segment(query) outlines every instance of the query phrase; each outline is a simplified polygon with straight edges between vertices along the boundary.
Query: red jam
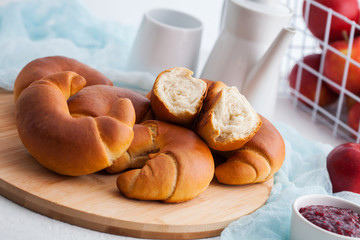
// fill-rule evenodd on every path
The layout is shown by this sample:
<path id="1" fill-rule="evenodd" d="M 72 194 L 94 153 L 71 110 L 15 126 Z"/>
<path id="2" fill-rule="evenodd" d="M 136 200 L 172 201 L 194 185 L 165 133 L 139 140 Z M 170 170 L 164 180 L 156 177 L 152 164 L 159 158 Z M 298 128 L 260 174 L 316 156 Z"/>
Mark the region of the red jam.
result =
<path id="1" fill-rule="evenodd" d="M 339 208 L 331 206 L 317 205 L 311 205 L 299 209 L 300 214 L 309 221 L 317 226 L 329 231 L 335 233 L 346 236 L 355 237 L 360 238 L 360 215 L 350 209 Z"/>

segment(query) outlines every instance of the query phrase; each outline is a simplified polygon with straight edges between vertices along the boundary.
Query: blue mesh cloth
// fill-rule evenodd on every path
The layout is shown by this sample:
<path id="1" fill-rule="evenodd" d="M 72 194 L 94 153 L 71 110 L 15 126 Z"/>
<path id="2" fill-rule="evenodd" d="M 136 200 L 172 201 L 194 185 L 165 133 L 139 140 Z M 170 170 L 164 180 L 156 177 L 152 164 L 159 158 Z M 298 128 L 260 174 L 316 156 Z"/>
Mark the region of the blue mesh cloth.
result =
<path id="1" fill-rule="evenodd" d="M 332 188 L 326 167 L 326 157 L 333 147 L 327 144 L 312 141 L 303 137 L 293 128 L 283 123 L 276 123 L 275 125 L 285 140 L 286 148 L 286 157 L 283 166 L 274 176 L 274 185 L 267 203 L 252 214 L 243 217 L 238 220 L 231 223 L 221 234 L 221 239 L 228 240 L 287 240 L 290 234 L 291 214 L 292 203 L 298 197 L 309 194 L 317 194 L 332 195 Z M 360 205 L 360 195 L 350 192 L 341 192 L 333 195 L 352 201 Z"/>
<path id="2" fill-rule="evenodd" d="M 0 7 L 0 87 L 11 91 L 18 72 L 30 61 L 40 57 L 59 55 L 74 58 L 97 69 L 109 77 L 117 85 L 145 92 L 151 88 L 153 76 L 143 73 L 127 73 L 124 68 L 137 30 L 132 27 L 116 22 L 105 21 L 94 16 L 80 0 L 63 0 L 59 1 L 37 0 L 11 2 Z"/>

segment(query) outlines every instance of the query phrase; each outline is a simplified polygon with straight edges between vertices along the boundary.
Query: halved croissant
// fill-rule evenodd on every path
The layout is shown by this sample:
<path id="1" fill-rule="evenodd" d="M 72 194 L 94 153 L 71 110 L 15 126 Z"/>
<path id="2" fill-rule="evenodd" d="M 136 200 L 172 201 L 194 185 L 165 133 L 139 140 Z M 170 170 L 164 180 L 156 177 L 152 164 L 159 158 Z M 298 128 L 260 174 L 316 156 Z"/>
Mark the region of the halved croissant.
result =
<path id="1" fill-rule="evenodd" d="M 218 82 L 207 81 L 209 85 L 203 108 L 198 116 L 194 129 L 204 140 L 211 149 L 222 151 L 228 151 L 237 149 L 241 147 L 253 137 L 259 129 L 261 125 L 261 120 L 259 116 L 244 96 L 240 94 L 236 87 L 230 87 L 221 82 L 217 81 Z"/>
<path id="2" fill-rule="evenodd" d="M 177 67 L 162 71 L 157 77 L 153 86 L 150 97 L 151 101 L 151 106 L 158 120 L 169 122 L 188 127 L 192 127 L 193 124 L 202 107 L 207 88 L 207 84 L 203 80 L 192 77 L 193 72 L 185 68 Z"/>

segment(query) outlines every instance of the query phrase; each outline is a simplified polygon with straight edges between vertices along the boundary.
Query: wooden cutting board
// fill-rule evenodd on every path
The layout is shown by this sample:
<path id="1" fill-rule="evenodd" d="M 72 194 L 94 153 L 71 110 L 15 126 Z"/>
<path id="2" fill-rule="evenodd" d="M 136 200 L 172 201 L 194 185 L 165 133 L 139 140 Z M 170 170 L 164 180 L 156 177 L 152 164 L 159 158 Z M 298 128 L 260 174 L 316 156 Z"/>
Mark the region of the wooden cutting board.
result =
<path id="1" fill-rule="evenodd" d="M 0 92 L 0 193 L 5 197 L 31 210 L 55 219 L 86 228 L 113 234 L 143 238 L 186 239 L 218 236 L 225 227 L 233 221 L 256 210 L 264 204 L 268 198 L 273 184 L 272 179 L 264 183 L 241 186 L 227 186 L 219 184 L 215 180 L 210 184 L 209 188 L 198 197 L 188 202 L 176 204 L 167 204 L 155 201 L 142 201 L 127 199 L 120 194 L 116 186 L 116 175 L 109 175 L 105 173 L 99 173 L 78 177 L 71 177 L 61 176 L 49 171 L 37 163 L 35 159 L 31 157 L 20 141 L 14 122 L 14 103 L 12 93 Z"/>

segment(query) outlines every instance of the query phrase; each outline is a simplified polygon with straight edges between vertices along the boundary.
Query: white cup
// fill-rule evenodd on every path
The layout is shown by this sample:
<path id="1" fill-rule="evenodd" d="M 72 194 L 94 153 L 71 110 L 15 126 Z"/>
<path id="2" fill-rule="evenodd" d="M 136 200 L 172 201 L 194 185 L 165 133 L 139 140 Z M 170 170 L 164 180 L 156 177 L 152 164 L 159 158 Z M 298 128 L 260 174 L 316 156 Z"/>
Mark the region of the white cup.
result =
<path id="1" fill-rule="evenodd" d="M 196 72 L 198 61 L 203 27 L 201 21 L 194 17 L 185 13 L 169 9 L 151 9 L 145 13 L 139 28 L 130 53 L 127 65 L 127 69 L 131 71 L 145 71 L 157 76 L 160 72 L 173 67 L 184 67 Z"/>

